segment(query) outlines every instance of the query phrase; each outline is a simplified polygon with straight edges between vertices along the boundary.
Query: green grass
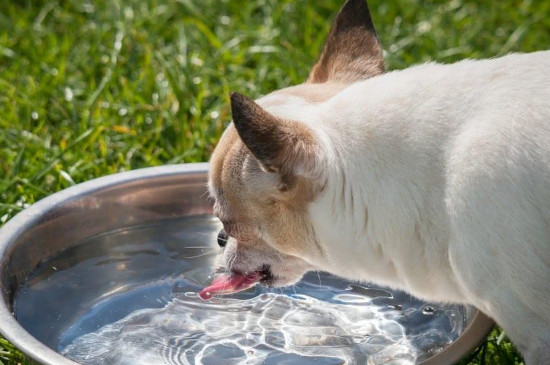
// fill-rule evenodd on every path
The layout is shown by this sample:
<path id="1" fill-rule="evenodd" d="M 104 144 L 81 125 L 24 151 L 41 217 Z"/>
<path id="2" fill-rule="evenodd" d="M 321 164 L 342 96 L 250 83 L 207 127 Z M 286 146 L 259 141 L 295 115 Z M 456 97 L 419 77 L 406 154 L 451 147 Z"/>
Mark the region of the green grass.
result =
<path id="1" fill-rule="evenodd" d="M 56 191 L 89 179 L 125 170 L 157 165 L 207 160 L 222 131 L 229 121 L 228 94 L 232 89 L 255 97 L 281 87 L 302 82 L 315 59 L 341 1 L 236 0 L 4 0 L 0 2 L 0 224 L 4 223 L 26 206 Z M 449 2 L 402 0 L 398 1 L 371 1 L 371 8 L 386 55 L 388 69 L 398 69 L 429 60 L 449 62 L 464 58 L 493 57 L 515 51 L 532 51 L 546 48 L 550 31 L 550 3 L 542 1 L 510 1 L 489 2 L 453 0 Z M 520 360 L 508 341 L 495 344 L 499 331 L 495 330 L 472 364 L 518 364 Z M 20 362 L 22 357 L 3 339 L 0 343 L 0 362 L 12 364 Z"/>

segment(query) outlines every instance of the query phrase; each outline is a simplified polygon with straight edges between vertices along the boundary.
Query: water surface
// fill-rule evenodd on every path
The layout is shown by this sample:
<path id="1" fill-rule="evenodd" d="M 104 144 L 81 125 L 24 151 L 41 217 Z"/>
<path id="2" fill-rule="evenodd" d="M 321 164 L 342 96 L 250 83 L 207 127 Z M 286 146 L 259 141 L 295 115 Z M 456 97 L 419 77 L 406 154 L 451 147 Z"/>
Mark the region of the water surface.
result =
<path id="1" fill-rule="evenodd" d="M 47 345 L 82 364 L 143 365 L 170 364 L 414 364 L 440 351 L 457 338 L 466 326 L 466 308 L 454 305 L 427 304 L 402 293 L 375 286 L 349 282 L 325 273 L 310 273 L 297 285 L 282 289 L 269 289 L 258 285 L 244 292 L 203 301 L 196 294 L 219 273 L 223 272 L 221 251 L 215 242 L 220 225 L 211 216 L 199 216 L 119 230 L 95 237 L 65 250 L 55 257 L 44 261 L 29 278 L 16 297 L 15 310 L 18 321 L 32 334 Z"/>

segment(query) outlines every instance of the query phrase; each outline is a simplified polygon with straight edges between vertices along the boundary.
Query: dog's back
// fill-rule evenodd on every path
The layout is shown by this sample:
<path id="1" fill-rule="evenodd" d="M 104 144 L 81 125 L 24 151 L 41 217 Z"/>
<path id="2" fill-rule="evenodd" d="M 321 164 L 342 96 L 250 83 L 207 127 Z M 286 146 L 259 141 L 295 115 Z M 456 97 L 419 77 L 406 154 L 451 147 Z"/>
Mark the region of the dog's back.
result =
<path id="1" fill-rule="evenodd" d="M 519 329 L 510 335 L 517 346 L 523 349 L 529 364 L 545 364 L 550 362 L 544 353 L 550 345 L 550 313 L 547 308 L 550 294 L 550 51 L 522 55 L 512 55 L 493 61 L 498 67 L 482 90 L 487 94 L 479 93 L 480 102 L 473 101 L 472 116 L 461 129 L 449 151 L 447 173 L 447 190 L 446 199 L 451 220 L 450 260 L 459 282 L 472 301 L 480 308 L 493 316 L 502 326 Z"/>
<path id="2" fill-rule="evenodd" d="M 550 363 L 544 354 L 550 343 L 550 313 L 547 309 L 550 296 L 550 165 L 550 51 L 525 54 L 514 54 L 491 60 L 467 60 L 451 65 L 427 64 L 382 75 L 354 84 L 326 103 L 322 126 L 337 151 L 334 163 L 344 155 L 346 179 L 356 184 L 355 199 L 366 197 L 369 210 L 369 229 L 362 244 L 365 250 L 360 261 L 367 262 L 376 256 L 370 248 L 373 242 L 382 242 L 384 253 L 401 272 L 404 287 L 417 294 L 437 300 L 439 295 L 451 299 L 456 293 L 441 288 L 454 279 L 465 299 L 491 315 L 505 328 L 516 328 L 510 335 L 515 343 L 525 353 L 530 364 Z M 353 262 L 353 233 L 344 236 L 351 241 L 349 255 L 334 251 L 334 257 L 341 256 L 343 262 Z M 358 227 L 353 219 L 358 212 L 346 214 L 348 207 L 340 212 L 350 226 Z M 375 273 L 363 268 L 365 276 L 378 280 Z M 341 170 L 334 170 L 333 181 L 337 181 Z M 350 274 L 358 269 L 348 265 Z"/>

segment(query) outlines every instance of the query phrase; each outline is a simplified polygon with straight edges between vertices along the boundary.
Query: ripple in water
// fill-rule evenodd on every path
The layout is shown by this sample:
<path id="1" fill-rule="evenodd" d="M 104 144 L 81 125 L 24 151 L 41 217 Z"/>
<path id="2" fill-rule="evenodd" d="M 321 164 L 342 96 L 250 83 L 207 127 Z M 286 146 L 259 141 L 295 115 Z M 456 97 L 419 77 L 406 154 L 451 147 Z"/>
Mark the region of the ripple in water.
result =
<path id="1" fill-rule="evenodd" d="M 460 306 L 427 304 L 400 292 L 354 284 L 324 273 L 309 273 L 297 286 L 281 289 L 269 289 L 259 286 L 239 293 L 202 302 L 196 292 L 211 281 L 213 272 L 221 272 L 220 250 L 216 248 L 215 236 L 220 226 L 210 217 L 194 217 L 162 224 L 119 231 L 93 238 L 66 251 L 42 264 L 30 278 L 17 296 L 15 308 L 18 320 L 34 335 L 69 358 L 86 365 L 223 364 L 414 364 L 441 350 L 457 338 L 466 323 L 466 309 Z M 31 302 L 45 305 L 44 313 L 52 313 L 37 323 Z"/>

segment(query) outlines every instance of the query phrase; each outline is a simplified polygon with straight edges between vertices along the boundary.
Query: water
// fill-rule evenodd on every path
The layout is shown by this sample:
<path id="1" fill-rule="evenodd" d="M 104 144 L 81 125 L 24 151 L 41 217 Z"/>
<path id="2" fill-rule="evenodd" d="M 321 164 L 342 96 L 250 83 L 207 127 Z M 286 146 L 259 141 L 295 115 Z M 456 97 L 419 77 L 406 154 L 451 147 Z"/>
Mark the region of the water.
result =
<path id="1" fill-rule="evenodd" d="M 258 285 L 244 292 L 203 301 L 196 294 L 218 273 L 223 272 L 221 254 L 215 239 L 220 226 L 212 217 L 200 216 L 109 232 L 67 249 L 57 256 L 42 263 L 29 278 L 16 297 L 15 312 L 19 322 L 32 334 L 47 345 L 82 364 L 143 365 L 166 364 L 368 364 L 414 364 L 440 351 L 457 338 L 467 323 L 466 309 L 460 306 L 423 303 L 405 294 L 377 287 L 348 282 L 324 273 L 310 273 L 297 285 L 282 289 L 268 289 Z"/>

